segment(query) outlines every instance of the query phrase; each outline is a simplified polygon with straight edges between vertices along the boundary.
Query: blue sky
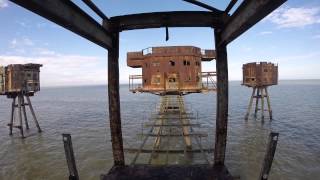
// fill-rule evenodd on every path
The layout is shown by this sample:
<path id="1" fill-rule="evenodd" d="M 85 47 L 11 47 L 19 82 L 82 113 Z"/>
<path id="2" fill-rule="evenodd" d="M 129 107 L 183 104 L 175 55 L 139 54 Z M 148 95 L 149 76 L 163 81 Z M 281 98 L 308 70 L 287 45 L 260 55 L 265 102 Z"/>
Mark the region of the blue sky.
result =
<path id="1" fill-rule="evenodd" d="M 0 33 L 0 64 L 4 65 L 12 63 L 26 63 L 31 62 L 44 64 L 41 73 L 41 82 L 43 86 L 55 86 L 97 84 L 107 84 L 107 51 L 79 36 L 37 15 L 6 0 L 0 0 L 0 20 L 1 24 Z M 277 10 L 230 44 L 228 46 L 229 74 L 230 80 L 240 80 L 242 76 L 241 68 L 244 63 L 255 61 L 271 61 L 279 64 L 279 73 L 280 79 L 320 79 L 320 1 L 316 0 L 303 1 L 297 0 L 289 0 Z M 165 42 L 165 28 L 157 29 L 127 31 L 120 33 L 120 83 L 128 83 L 128 74 L 140 74 L 142 70 L 126 67 L 126 51 L 137 51 L 147 47 L 156 46 L 185 45 L 193 45 L 205 49 L 214 49 L 213 28 L 169 28 L 170 40 Z M 179 0 L 141 0 L 137 1 L 127 0 L 93 0 L 109 17 L 125 14 L 158 11 L 189 10 L 206 10 Z M 227 5 L 227 1 L 202 0 L 204 2 L 223 10 Z M 83 8 L 99 22 L 102 21 L 79 0 L 76 0 L 76 4 Z M 215 63 L 202 63 L 203 71 L 215 71 Z"/>

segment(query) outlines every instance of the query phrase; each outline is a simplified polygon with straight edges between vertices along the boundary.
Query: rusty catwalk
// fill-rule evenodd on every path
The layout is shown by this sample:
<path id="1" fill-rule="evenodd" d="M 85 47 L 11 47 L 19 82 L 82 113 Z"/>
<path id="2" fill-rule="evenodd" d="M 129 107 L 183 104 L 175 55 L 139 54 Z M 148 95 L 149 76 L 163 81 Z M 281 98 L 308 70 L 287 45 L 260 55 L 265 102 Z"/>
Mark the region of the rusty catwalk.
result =
<path id="1" fill-rule="evenodd" d="M 186 110 L 183 96 L 175 95 L 167 95 L 161 97 L 161 102 L 158 111 L 150 117 L 150 121 L 144 125 L 149 128 L 148 132 L 142 134 L 144 137 L 141 146 L 138 148 L 125 149 L 126 151 L 136 153 L 131 163 L 132 164 L 153 164 L 157 165 L 180 164 L 192 164 L 194 153 L 197 158 L 196 163 L 205 164 L 211 164 L 208 154 L 213 152 L 213 148 L 204 148 L 202 145 L 202 141 L 207 140 L 207 134 L 199 132 L 201 125 L 198 120 L 198 116 L 191 113 Z M 142 154 L 149 154 L 146 156 L 140 155 Z"/>

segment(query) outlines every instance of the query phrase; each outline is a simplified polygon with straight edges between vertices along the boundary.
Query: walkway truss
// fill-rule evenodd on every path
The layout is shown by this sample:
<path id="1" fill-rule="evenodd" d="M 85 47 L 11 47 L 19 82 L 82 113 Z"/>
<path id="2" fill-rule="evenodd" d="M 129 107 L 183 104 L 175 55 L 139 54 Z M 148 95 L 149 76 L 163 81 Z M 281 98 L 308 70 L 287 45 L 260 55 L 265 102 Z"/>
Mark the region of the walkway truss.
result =
<path id="1" fill-rule="evenodd" d="M 143 140 L 139 148 L 128 148 L 124 150 L 129 153 L 135 153 L 131 163 L 132 165 L 139 164 L 153 164 L 158 165 L 181 164 L 211 164 L 211 160 L 207 157 L 212 157 L 212 155 L 208 156 L 208 154 L 213 153 L 213 149 L 203 147 L 202 143 L 204 140 L 208 142 L 206 133 L 199 132 L 200 125 L 197 114 L 187 112 L 185 105 L 183 96 L 175 95 L 167 95 L 161 97 L 161 103 L 156 113 L 151 115 L 150 122 L 146 123 L 144 127 L 149 127 L 149 131 L 146 133 L 138 134 L 143 136 Z"/>

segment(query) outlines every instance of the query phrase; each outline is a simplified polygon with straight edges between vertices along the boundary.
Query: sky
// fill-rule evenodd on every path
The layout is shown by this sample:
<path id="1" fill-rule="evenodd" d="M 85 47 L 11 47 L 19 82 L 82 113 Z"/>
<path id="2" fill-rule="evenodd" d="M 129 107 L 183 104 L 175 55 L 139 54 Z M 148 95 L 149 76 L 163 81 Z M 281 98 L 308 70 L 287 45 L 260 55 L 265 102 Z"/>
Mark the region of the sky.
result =
<path id="1" fill-rule="evenodd" d="M 43 64 L 41 71 L 41 86 L 66 86 L 107 84 L 107 50 L 17 5 L 6 0 L 0 0 L 0 65 L 19 63 L 38 63 Z M 286 3 L 228 45 L 229 80 L 242 80 L 242 64 L 250 62 L 267 61 L 279 64 L 279 79 L 320 79 L 320 0 L 303 1 L 299 0 L 288 0 Z M 165 41 L 165 28 L 125 31 L 120 33 L 120 51 L 119 55 L 120 71 L 120 83 L 124 84 L 128 83 L 129 74 L 141 74 L 141 69 L 126 67 L 126 53 L 132 51 L 138 51 L 145 48 L 155 46 L 188 45 L 196 46 L 205 49 L 214 49 L 213 28 L 169 28 L 170 41 Z M 128 14 L 157 11 L 204 10 L 204 9 L 180 0 L 141 0 L 137 1 L 127 0 L 94 0 L 93 2 L 109 17 Z M 203 0 L 204 2 L 222 10 L 226 8 L 228 1 L 221 0 L 217 1 Z M 80 0 L 74 0 L 76 4 L 101 23 L 101 19 L 95 14 Z M 215 71 L 215 61 L 202 63 L 202 71 Z"/>

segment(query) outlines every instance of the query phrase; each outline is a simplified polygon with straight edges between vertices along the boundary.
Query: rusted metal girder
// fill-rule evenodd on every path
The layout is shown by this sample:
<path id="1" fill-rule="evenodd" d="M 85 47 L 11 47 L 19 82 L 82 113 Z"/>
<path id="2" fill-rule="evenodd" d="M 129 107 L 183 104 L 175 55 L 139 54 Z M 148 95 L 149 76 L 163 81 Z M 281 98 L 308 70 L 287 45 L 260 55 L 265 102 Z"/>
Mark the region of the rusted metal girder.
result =
<path id="1" fill-rule="evenodd" d="M 269 175 L 271 168 L 275 153 L 279 136 L 279 133 L 273 132 L 272 131 L 269 135 L 269 137 L 267 149 L 264 160 L 263 165 L 261 170 L 259 179 L 262 180 L 267 180 L 269 177 Z"/>
<path id="2" fill-rule="evenodd" d="M 216 57 L 217 84 L 217 96 L 216 125 L 216 129 L 214 155 L 214 165 L 222 165 L 224 164 L 226 148 L 227 136 L 228 114 L 228 72 L 227 53 L 227 49 L 225 44 L 221 44 L 221 35 L 219 29 L 215 29 L 214 33 L 215 37 Z"/>
<path id="3" fill-rule="evenodd" d="M 119 32 L 112 34 L 113 43 L 114 47 L 108 50 L 108 88 L 109 116 L 111 136 L 114 164 L 116 166 L 124 166 L 125 164 L 123 146 L 122 132 L 121 125 L 121 115 L 120 104 L 119 81 Z"/>
<path id="4" fill-rule="evenodd" d="M 72 143 L 72 139 L 70 134 L 62 134 L 64 146 L 65 154 L 67 162 L 69 173 L 69 180 L 79 180 L 78 170 L 77 169 L 74 153 Z"/>
<path id="5" fill-rule="evenodd" d="M 95 4 L 90 0 L 81 0 L 90 8 L 99 16 L 103 19 L 108 19 L 108 18 Z"/>
<path id="6" fill-rule="evenodd" d="M 197 11 L 173 11 L 171 12 L 158 12 L 135 14 L 119 16 L 115 16 L 110 18 L 111 23 L 114 27 L 120 31 L 128 30 L 141 29 L 153 28 L 168 27 L 213 27 L 211 28 L 221 27 L 223 24 L 222 18 L 224 13 L 217 12 Z"/>
<path id="7" fill-rule="evenodd" d="M 230 11 L 234 6 L 237 2 L 237 0 L 231 0 L 227 7 L 226 7 L 225 12 L 227 15 Z"/>
<path id="8" fill-rule="evenodd" d="M 184 1 L 198 6 L 209 10 L 215 12 L 220 13 L 224 12 L 211 6 L 207 4 L 201 2 L 197 0 L 182 0 Z"/>
<path id="9" fill-rule="evenodd" d="M 112 41 L 110 36 L 106 29 L 96 21 L 70 0 L 27 0 L 29 1 L 21 0 L 10 0 L 13 2 L 41 16 L 69 30 L 81 36 L 106 49 L 112 48 Z"/>
<path id="10" fill-rule="evenodd" d="M 227 44 L 229 43 L 238 37 L 243 33 L 254 25 L 269 14 L 274 10 L 287 1 L 285 0 L 246 0 L 242 2 L 242 3 L 227 21 L 221 33 L 221 39 L 220 43 Z"/>

